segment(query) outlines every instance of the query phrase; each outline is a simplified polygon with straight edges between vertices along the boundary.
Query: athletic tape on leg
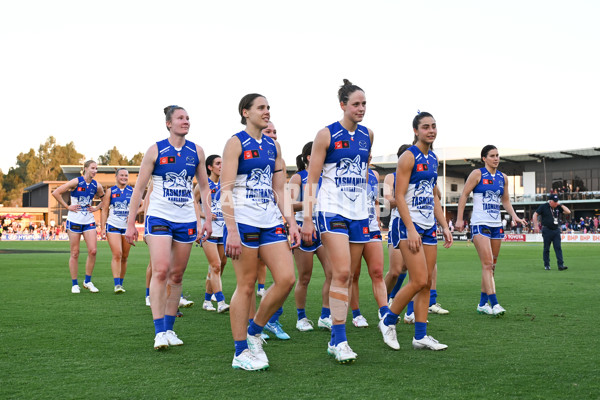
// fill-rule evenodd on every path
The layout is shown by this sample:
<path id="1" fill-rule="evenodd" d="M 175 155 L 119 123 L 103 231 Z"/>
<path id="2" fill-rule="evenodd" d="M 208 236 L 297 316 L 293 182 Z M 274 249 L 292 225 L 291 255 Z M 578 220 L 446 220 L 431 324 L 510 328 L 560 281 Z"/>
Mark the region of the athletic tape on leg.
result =
<path id="1" fill-rule="evenodd" d="M 331 316 L 333 320 L 341 321 L 345 322 L 348 310 L 348 293 L 349 291 L 347 287 L 337 287 L 331 286 L 329 293 Z"/>

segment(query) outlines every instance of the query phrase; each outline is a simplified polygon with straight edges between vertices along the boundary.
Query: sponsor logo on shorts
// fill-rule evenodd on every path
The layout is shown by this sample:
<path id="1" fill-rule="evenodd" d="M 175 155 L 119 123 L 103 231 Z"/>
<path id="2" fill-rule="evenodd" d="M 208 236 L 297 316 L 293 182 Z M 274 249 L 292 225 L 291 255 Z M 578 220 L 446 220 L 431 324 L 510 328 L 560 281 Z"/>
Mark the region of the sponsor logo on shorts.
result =
<path id="1" fill-rule="evenodd" d="M 168 226 L 162 225 L 155 225 L 151 227 L 151 233 L 160 232 L 168 232 L 169 230 Z"/>
<path id="2" fill-rule="evenodd" d="M 120 232 L 120 229 L 115 227 L 111 227 L 110 229 L 109 227 L 109 232 Z"/>
<path id="3" fill-rule="evenodd" d="M 382 236 L 379 234 L 375 234 L 377 235 L 373 235 L 373 239 L 382 239 Z"/>
<path id="4" fill-rule="evenodd" d="M 258 242 L 259 240 L 259 233 L 255 233 L 244 233 L 244 241 L 247 242 Z"/>
<path id="5" fill-rule="evenodd" d="M 196 233 L 196 229 L 194 228 L 190 228 L 192 229 L 188 229 L 188 235 L 191 236 L 195 235 Z"/>
<path id="6" fill-rule="evenodd" d="M 76 230 L 80 230 L 82 229 L 82 225 L 71 224 L 70 227 L 71 229 Z"/>
<path id="7" fill-rule="evenodd" d="M 284 232 L 284 231 L 282 227 L 278 227 L 275 229 L 275 233 L 278 235 L 282 235 Z"/>
<path id="8" fill-rule="evenodd" d="M 368 234 L 369 232 L 369 228 L 367 227 L 363 227 L 363 234 Z"/>
<path id="9" fill-rule="evenodd" d="M 341 221 L 334 221 L 330 223 L 330 228 L 333 229 L 340 229 L 347 230 L 347 226 L 345 222 Z"/>

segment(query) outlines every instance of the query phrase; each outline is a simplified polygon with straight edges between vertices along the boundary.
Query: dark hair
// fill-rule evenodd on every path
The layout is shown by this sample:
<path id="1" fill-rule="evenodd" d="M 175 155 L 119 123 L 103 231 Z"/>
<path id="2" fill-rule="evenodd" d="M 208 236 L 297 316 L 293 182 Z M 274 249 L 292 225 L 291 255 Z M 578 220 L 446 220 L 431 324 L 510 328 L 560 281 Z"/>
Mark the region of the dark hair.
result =
<path id="1" fill-rule="evenodd" d="M 172 117 L 172 114 L 177 110 L 185 110 L 184 108 L 176 105 L 171 105 L 164 108 L 165 118 L 166 122 L 167 122 L 171 121 Z M 168 130 L 169 130 L 168 126 L 167 129 Z"/>
<path id="2" fill-rule="evenodd" d="M 490 151 L 496 149 L 497 151 L 497 147 L 493 145 L 485 145 L 481 151 L 481 157 L 482 159 L 488 156 L 488 155 Z"/>
<path id="3" fill-rule="evenodd" d="M 307 143 L 303 146 L 302 153 L 296 157 L 297 172 L 301 171 L 306 169 L 306 165 L 308 164 L 308 156 L 311 155 L 312 147 L 313 143 L 312 141 Z"/>
<path id="4" fill-rule="evenodd" d="M 412 146 L 413 145 L 408 144 L 404 144 L 398 149 L 397 153 L 397 157 L 400 158 L 400 157 L 406 150 Z"/>
<path id="5" fill-rule="evenodd" d="M 115 174 L 115 176 L 119 176 L 118 175 L 121 170 L 124 170 L 128 172 L 129 171 L 125 168 L 123 167 L 119 167 L 121 168 L 116 169 Z"/>
<path id="6" fill-rule="evenodd" d="M 345 79 L 343 79 L 344 84 L 342 85 L 338 91 L 338 97 L 339 101 L 345 104 L 347 104 L 350 95 L 354 92 L 358 90 L 365 92 L 359 86 L 355 85 L 352 84 L 349 80 Z"/>
<path id="7" fill-rule="evenodd" d="M 212 168 L 215 159 L 217 158 L 221 158 L 221 156 L 214 154 L 209 156 L 208 156 L 205 161 L 206 171 L 207 169 L 207 175 L 210 176 L 211 174 L 211 172 L 208 167 L 211 166 Z"/>
<path id="8" fill-rule="evenodd" d="M 427 112 L 421 111 L 417 113 L 417 114 L 414 118 L 412 123 L 414 131 L 415 130 L 417 130 L 420 122 L 423 118 L 428 117 L 434 118 L 432 114 L 431 114 Z"/>
<path id="9" fill-rule="evenodd" d="M 251 108 L 255 99 L 259 97 L 266 97 L 260 94 L 255 93 L 251 93 L 244 96 L 240 101 L 238 109 L 241 117 L 241 123 L 246 126 L 246 119 L 243 115 L 243 110 L 247 110 Z"/>

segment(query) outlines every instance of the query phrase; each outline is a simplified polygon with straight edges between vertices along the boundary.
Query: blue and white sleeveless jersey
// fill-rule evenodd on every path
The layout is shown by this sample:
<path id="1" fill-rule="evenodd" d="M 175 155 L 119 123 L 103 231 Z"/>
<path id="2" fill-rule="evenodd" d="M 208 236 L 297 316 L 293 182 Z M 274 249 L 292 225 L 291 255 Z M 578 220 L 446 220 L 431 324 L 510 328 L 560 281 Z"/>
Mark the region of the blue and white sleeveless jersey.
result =
<path id="1" fill-rule="evenodd" d="M 82 175 L 78 179 L 77 187 L 70 192 L 71 200 L 71 204 L 79 205 L 81 207 L 81 211 L 68 211 L 67 220 L 76 224 L 88 224 L 96 222 L 93 215 L 87 208 L 92 206 L 92 201 L 97 191 L 97 183 L 94 179 L 88 184 Z"/>
<path id="2" fill-rule="evenodd" d="M 434 226 L 435 222 L 434 211 L 434 188 L 437 183 L 438 172 L 438 160 L 434 153 L 430 150 L 425 156 L 417 146 L 413 145 L 407 150 L 412 152 L 415 159 L 409 183 L 405 197 L 412 221 L 424 229 L 428 229 Z"/>
<path id="3" fill-rule="evenodd" d="M 120 229 L 127 229 L 127 220 L 129 213 L 129 207 L 133 189 L 131 186 L 127 185 L 122 190 L 116 185 L 111 187 L 107 194 L 110 198 L 108 217 L 106 223 Z"/>
<path id="4" fill-rule="evenodd" d="M 154 188 L 151 194 L 147 215 L 162 218 L 175 223 L 184 223 L 197 221 L 194 206 L 193 189 L 192 187 L 196 169 L 199 164 L 199 157 L 196 150 L 196 145 L 192 142 L 187 140 L 181 149 L 176 149 L 165 139 L 157 143 L 158 151 L 158 156 L 156 160 L 152 177 Z"/>
<path id="5" fill-rule="evenodd" d="M 275 202 L 272 185 L 272 181 L 277 153 L 276 145 L 272 139 L 263 134 L 260 140 L 253 139 L 245 130 L 234 135 L 241 141 L 242 150 L 238 162 L 238 170 L 233 192 L 235 222 L 261 228 L 269 228 L 282 223 L 282 216 Z"/>
<path id="6" fill-rule="evenodd" d="M 371 144 L 368 128 L 358 124 L 356 131 L 351 133 L 344 128 L 338 121 L 327 127 L 330 133 L 330 144 L 324 161 L 321 186 L 317 198 L 317 211 L 337 214 L 352 220 L 360 220 L 368 218 L 367 199 L 367 165 Z"/>
<path id="7" fill-rule="evenodd" d="M 296 173 L 300 176 L 301 180 L 300 191 L 297 201 L 302 202 L 304 199 L 305 187 L 307 183 L 308 174 L 308 170 L 305 169 Z M 296 221 L 303 222 L 304 212 L 305 211 L 301 210 L 295 213 L 295 217 Z M 322 175 L 319 179 L 317 186 L 317 195 L 322 182 Z M 313 217 L 314 215 L 314 209 L 313 211 Z"/>
<path id="8" fill-rule="evenodd" d="M 390 210 L 390 227 L 391 225 L 391 221 L 395 218 L 399 218 L 400 216 L 397 207 L 395 207 Z M 393 172 L 393 178 L 394 176 L 393 183 L 392 194 L 395 198 L 396 177 L 396 172 Z"/>
<path id="9" fill-rule="evenodd" d="M 208 177 L 208 181 L 211 198 L 211 203 L 210 208 L 213 215 L 212 224 L 212 237 L 223 237 L 223 228 L 225 223 L 222 210 L 221 203 L 221 184 L 220 180 L 216 183 L 209 178 Z"/>
<path id="10" fill-rule="evenodd" d="M 368 176 L 367 199 L 368 210 L 369 226 L 369 232 L 379 231 L 380 229 L 378 222 L 376 208 L 377 207 L 376 202 L 379 196 L 379 183 L 375 175 L 371 169 L 368 169 Z"/>
<path id="11" fill-rule="evenodd" d="M 505 182 L 503 173 L 497 170 L 493 175 L 484 167 L 480 168 L 481 174 L 481 180 L 473 190 L 473 211 L 471 217 L 471 225 L 486 225 L 492 227 L 499 227 L 503 226 L 500 216 L 500 209 L 502 202 L 502 197 L 504 193 L 504 188 Z"/>

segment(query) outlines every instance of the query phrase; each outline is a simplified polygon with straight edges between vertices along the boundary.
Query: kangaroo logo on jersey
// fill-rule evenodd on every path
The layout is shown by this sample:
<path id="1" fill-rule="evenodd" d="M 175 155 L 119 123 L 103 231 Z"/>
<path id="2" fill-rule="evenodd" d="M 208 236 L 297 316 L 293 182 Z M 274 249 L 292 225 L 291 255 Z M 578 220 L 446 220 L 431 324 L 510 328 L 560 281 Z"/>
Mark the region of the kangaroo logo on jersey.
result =
<path id="1" fill-rule="evenodd" d="M 337 166 L 335 181 L 336 185 L 346 197 L 352 201 L 354 201 L 364 192 L 366 185 L 366 180 L 362 161 L 361 163 L 360 156 L 357 155 L 354 159 L 346 158 L 341 158 Z"/>
<path id="2" fill-rule="evenodd" d="M 88 209 L 91 205 L 91 198 L 88 196 L 81 196 L 77 198 L 77 203 L 80 207 L 80 208 L 79 212 L 84 216 L 88 215 Z"/>
<path id="3" fill-rule="evenodd" d="M 178 207 L 182 207 L 192 199 L 191 185 L 187 182 L 192 180 L 187 175 L 187 170 L 182 170 L 180 174 L 173 172 L 167 172 L 163 181 L 163 197 Z"/>
<path id="4" fill-rule="evenodd" d="M 482 205 L 483 211 L 487 212 L 490 216 L 496 219 L 499 217 L 500 211 L 501 194 L 500 190 L 492 191 L 489 190 L 484 193 L 483 197 L 483 201 Z"/>
<path id="5" fill-rule="evenodd" d="M 246 185 L 246 198 L 252 201 L 262 209 L 266 210 L 269 202 L 273 199 L 273 192 L 271 187 L 272 179 L 272 174 L 270 166 L 268 164 L 264 170 L 259 168 L 253 169 L 247 178 Z"/>
<path id="6" fill-rule="evenodd" d="M 412 206 L 419 210 L 419 211 L 424 217 L 429 218 L 433 212 L 434 206 L 433 192 L 434 186 L 434 177 L 430 181 L 424 180 L 420 181 L 418 185 L 415 189 L 414 194 L 412 201 Z"/>
<path id="7" fill-rule="evenodd" d="M 126 200 L 124 201 L 117 201 L 112 204 L 113 208 L 113 214 L 117 217 L 125 221 L 126 221 L 129 213 L 128 205 L 128 201 Z"/>

